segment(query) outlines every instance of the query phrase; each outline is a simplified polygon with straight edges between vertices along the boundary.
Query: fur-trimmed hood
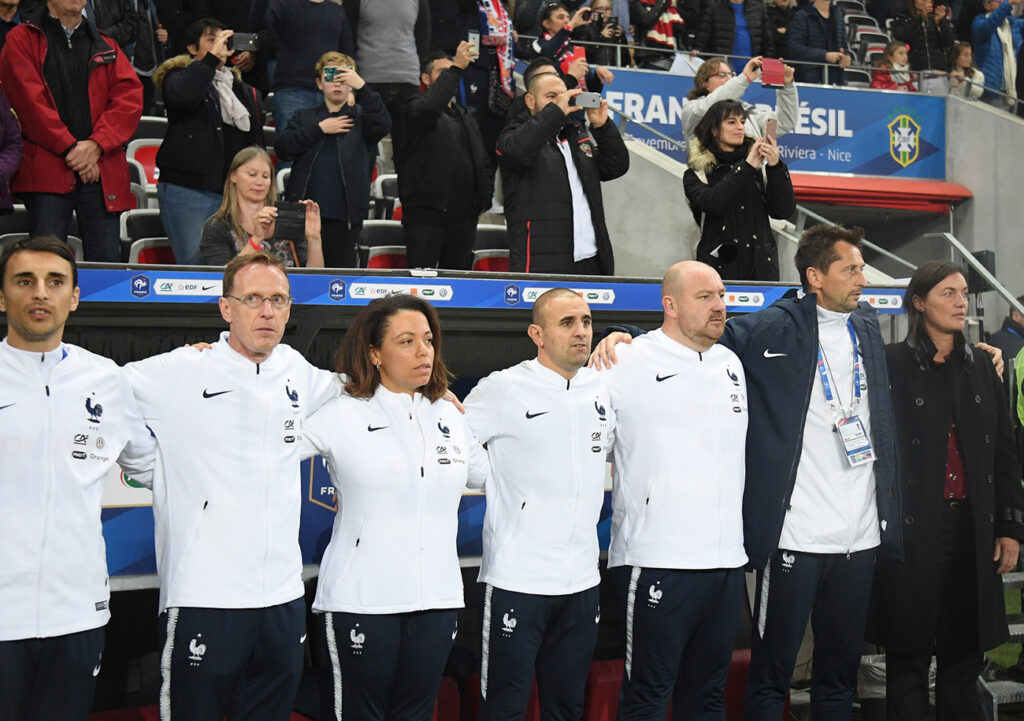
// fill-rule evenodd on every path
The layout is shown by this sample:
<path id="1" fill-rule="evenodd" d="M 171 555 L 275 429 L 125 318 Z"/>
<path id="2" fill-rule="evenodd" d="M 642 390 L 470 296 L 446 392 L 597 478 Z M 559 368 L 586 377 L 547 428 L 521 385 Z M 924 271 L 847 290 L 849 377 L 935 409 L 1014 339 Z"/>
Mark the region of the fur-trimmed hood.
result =
<path id="1" fill-rule="evenodd" d="M 695 137 L 691 137 L 687 146 L 687 165 L 696 172 L 707 174 L 720 163 L 712 152 L 703 146 L 699 139 Z M 749 142 L 756 141 L 751 136 L 747 135 L 744 141 L 746 146 Z"/>
<path id="2" fill-rule="evenodd" d="M 194 61 L 192 57 L 186 53 L 170 58 L 160 65 L 153 75 L 153 82 L 156 88 L 162 90 L 162 84 L 168 72 L 172 70 L 185 68 Z M 236 79 L 241 80 L 241 74 L 238 69 L 234 67 L 230 67 L 230 69 Z"/>

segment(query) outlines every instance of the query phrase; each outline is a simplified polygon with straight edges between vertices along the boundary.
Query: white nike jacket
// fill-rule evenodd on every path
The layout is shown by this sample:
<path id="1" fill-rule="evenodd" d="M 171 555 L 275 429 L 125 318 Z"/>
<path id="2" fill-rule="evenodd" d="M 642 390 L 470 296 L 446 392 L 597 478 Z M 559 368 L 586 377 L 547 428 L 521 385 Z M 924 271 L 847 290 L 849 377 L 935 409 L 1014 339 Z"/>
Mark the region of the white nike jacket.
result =
<path id="1" fill-rule="evenodd" d="M 606 377 L 589 368 L 581 368 L 571 382 L 533 359 L 483 378 L 465 400 L 466 417 L 479 442 L 486 443 L 493 476 L 486 489 L 487 502 L 483 533 L 483 555 L 478 581 L 509 591 L 545 595 L 573 594 L 599 584 L 597 526 L 603 504 L 606 472 L 606 456 L 612 445 L 615 422 L 605 384 Z"/>
<path id="2" fill-rule="evenodd" d="M 225 331 L 209 351 L 183 348 L 125 366 L 142 413 L 157 437 L 157 463 L 153 482 L 157 564 L 160 577 L 160 611 L 170 607 L 261 608 L 288 602 L 303 595 L 301 555 L 298 538 L 301 504 L 299 465 L 304 419 L 341 391 L 336 374 L 313 367 L 297 351 L 281 343 L 263 363 L 255 364 L 229 347 Z"/>
<path id="3" fill-rule="evenodd" d="M 608 565 L 680 569 L 736 568 L 744 565 L 742 502 L 745 474 L 745 443 L 748 414 L 743 366 L 733 352 L 718 344 L 702 354 L 675 341 L 659 329 L 616 349 L 620 361 L 609 373 L 608 384 L 617 421 L 614 450 L 612 538 Z"/>
<path id="4" fill-rule="evenodd" d="M 315 611 L 387 614 L 430 609 L 461 608 L 465 604 L 456 542 L 460 499 L 466 486 L 482 489 L 489 473 L 486 453 L 472 437 L 460 412 L 449 401 L 430 402 L 418 394 L 394 393 L 380 386 L 370 400 L 341 395 L 306 421 L 304 455 L 320 454 L 327 460 L 339 506 L 328 547 L 321 563 L 318 588 L 313 607 Z"/>
<path id="5" fill-rule="evenodd" d="M 0 641 L 57 636 L 101 627 L 109 620 L 109 585 L 101 518 L 101 501 L 107 472 L 116 462 L 133 477 L 144 482 L 151 478 L 156 443 L 144 424 L 124 375 L 113 361 L 67 343 L 47 355 L 13 350 L 5 341 L 0 346 L 0 580 Z M 42 372 L 45 359 L 50 371 Z"/>

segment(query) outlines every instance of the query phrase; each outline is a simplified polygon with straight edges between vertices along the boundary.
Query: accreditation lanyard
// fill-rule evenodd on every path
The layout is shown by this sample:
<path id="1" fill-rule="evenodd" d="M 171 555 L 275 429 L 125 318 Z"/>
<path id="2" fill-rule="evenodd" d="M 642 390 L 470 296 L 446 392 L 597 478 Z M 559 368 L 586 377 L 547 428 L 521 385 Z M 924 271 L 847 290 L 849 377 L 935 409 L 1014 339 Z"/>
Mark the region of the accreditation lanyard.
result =
<path id="1" fill-rule="evenodd" d="M 854 411 L 859 407 L 861 400 L 861 368 L 858 351 L 858 341 L 852 322 L 848 320 L 847 326 L 853 345 L 854 366 L 852 403 L 848 410 L 842 407 L 841 402 L 833 392 L 827 365 L 821 345 L 818 345 L 818 369 L 826 400 L 836 416 L 835 429 L 838 433 L 843 450 L 852 468 L 875 460 L 870 440 L 862 421 Z"/>

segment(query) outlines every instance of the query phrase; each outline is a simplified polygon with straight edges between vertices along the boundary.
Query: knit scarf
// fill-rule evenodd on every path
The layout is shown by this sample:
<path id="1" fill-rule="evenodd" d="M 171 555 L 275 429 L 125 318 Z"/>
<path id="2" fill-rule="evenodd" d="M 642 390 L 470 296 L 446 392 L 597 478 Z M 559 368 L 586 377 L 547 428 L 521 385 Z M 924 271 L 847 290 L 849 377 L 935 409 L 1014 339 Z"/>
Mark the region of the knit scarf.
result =
<path id="1" fill-rule="evenodd" d="M 646 45 L 676 50 L 676 26 L 683 26 L 685 22 L 676 9 L 676 0 L 667 0 L 664 10 L 646 36 Z M 643 4 L 652 6 L 656 4 L 657 0 L 640 0 Z"/>
<path id="2" fill-rule="evenodd" d="M 1003 58 L 1003 78 L 1006 94 L 1011 100 L 1011 110 L 1017 98 L 1016 85 L 1016 74 L 1017 64 L 1013 49 L 1013 42 L 1011 25 L 1008 18 L 998 27 L 997 32 L 1000 41 Z"/>
<path id="3" fill-rule="evenodd" d="M 893 82 L 899 85 L 905 85 L 911 81 L 910 68 L 908 64 L 901 65 L 893 62 L 890 72 L 890 75 Z"/>
<path id="4" fill-rule="evenodd" d="M 243 132 L 248 132 L 250 128 L 250 118 L 249 111 L 233 92 L 233 77 L 230 71 L 225 68 L 219 68 L 214 72 L 213 87 L 218 96 L 222 120 L 226 123 Z"/>
<path id="5" fill-rule="evenodd" d="M 713 147 L 709 149 L 714 156 L 718 165 L 727 166 L 731 166 L 740 161 L 746 158 L 750 151 L 750 146 L 754 140 L 748 137 L 744 139 L 744 144 L 735 149 L 730 151 L 724 150 L 718 146 Z"/>
<path id="6" fill-rule="evenodd" d="M 481 22 L 481 27 L 484 31 L 481 38 L 482 44 L 495 46 L 502 86 L 505 93 L 510 97 L 514 97 L 514 82 L 513 78 L 514 52 L 512 33 L 512 24 L 501 0 L 478 0 L 478 10 Z"/>

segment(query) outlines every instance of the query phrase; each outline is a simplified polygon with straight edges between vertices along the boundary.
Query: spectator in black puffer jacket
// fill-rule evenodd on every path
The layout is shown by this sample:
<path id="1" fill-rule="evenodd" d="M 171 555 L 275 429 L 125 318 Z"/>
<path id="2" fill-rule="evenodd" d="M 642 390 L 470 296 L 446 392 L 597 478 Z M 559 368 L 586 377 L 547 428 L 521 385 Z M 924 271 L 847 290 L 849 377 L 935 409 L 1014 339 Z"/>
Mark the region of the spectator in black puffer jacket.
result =
<path id="1" fill-rule="evenodd" d="M 733 56 L 730 61 L 735 73 L 740 74 L 750 57 L 773 56 L 773 28 L 768 21 L 763 0 L 716 0 L 704 10 L 696 40 L 696 49 L 705 54 L 712 55 Z"/>
<path id="2" fill-rule="evenodd" d="M 688 169 L 684 176 L 684 189 L 692 211 L 702 233 L 695 258 L 714 267 L 725 280 L 740 281 L 746 280 L 775 281 L 779 279 L 778 252 L 768 218 L 786 219 L 796 210 L 795 197 L 788 170 L 779 157 L 778 146 L 774 138 L 751 138 L 745 134 L 746 112 L 741 101 L 725 100 L 713 104 L 698 125 L 688 147 Z"/>
<path id="3" fill-rule="evenodd" d="M 946 59 L 955 39 L 952 25 L 948 17 L 948 9 L 942 5 L 934 7 L 932 0 L 907 0 L 907 12 L 896 19 L 892 28 L 893 38 L 909 45 L 909 60 L 910 68 L 915 71 L 935 71 L 921 75 L 919 86 L 921 92 L 944 95 L 948 92 L 948 81 L 946 77 L 947 63 Z"/>
<path id="4" fill-rule="evenodd" d="M 788 47 L 788 29 L 797 10 L 796 0 L 772 0 L 766 10 L 769 26 L 772 30 L 773 42 L 773 52 L 767 57 L 782 58 L 789 58 Z"/>
<path id="5" fill-rule="evenodd" d="M 333 51 L 323 55 L 316 64 L 315 73 L 317 85 L 324 95 L 324 104 L 294 112 L 285 131 L 276 138 L 275 149 L 281 159 L 294 162 L 289 176 L 285 196 L 289 200 L 311 199 L 319 205 L 321 218 L 321 236 L 325 267 L 337 268 L 356 267 L 356 249 L 363 224 L 368 214 L 370 187 L 370 164 L 377 144 L 390 130 L 391 120 L 380 96 L 368 87 L 356 71 L 356 63 L 352 58 Z"/>

